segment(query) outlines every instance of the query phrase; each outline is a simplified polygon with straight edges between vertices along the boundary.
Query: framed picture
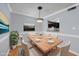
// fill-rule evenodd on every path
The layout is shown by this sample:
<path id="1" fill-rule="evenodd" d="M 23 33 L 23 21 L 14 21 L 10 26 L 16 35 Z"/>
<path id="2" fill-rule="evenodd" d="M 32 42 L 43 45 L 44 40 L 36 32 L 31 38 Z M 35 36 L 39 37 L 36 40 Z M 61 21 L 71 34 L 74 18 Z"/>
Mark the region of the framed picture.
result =
<path id="1" fill-rule="evenodd" d="M 48 21 L 48 31 L 59 31 L 59 22 L 56 22 Z"/>
<path id="2" fill-rule="evenodd" d="M 0 12 L 0 34 L 4 33 L 9 32 L 9 24 L 8 17 L 2 12 Z"/>
<path id="3" fill-rule="evenodd" d="M 24 31 L 35 31 L 35 25 L 33 24 L 24 24 L 23 28 L 24 26 L 23 30 L 24 28 Z"/>

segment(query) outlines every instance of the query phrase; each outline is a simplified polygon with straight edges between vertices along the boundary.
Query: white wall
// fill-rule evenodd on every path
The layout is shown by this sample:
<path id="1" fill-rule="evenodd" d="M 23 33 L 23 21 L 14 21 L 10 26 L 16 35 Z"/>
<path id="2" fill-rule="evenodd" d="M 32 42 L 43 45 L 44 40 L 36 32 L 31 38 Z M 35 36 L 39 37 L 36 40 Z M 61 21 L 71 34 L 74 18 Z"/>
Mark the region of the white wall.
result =
<path id="1" fill-rule="evenodd" d="M 7 52 L 9 48 L 9 44 L 8 33 L 3 33 L 5 34 L 0 34 L 0 55 L 6 55 Z M 4 12 L 5 14 L 5 16 L 6 14 L 9 19 L 10 22 L 11 17 L 10 16 L 10 12 L 8 8 L 8 5 L 4 3 L 0 3 L 0 11 Z"/>
<path id="2" fill-rule="evenodd" d="M 48 18 L 48 20 L 53 20 L 57 18 L 59 18 L 60 22 L 60 32 L 66 33 L 69 34 L 79 35 L 79 6 L 76 6 L 78 7 L 74 10 L 69 11 L 65 11 L 61 13 L 55 15 Z M 76 30 L 72 30 L 73 27 L 76 27 Z"/>
<path id="3" fill-rule="evenodd" d="M 0 57 L 2 55 L 3 56 L 7 55 L 7 53 L 9 49 L 9 35 L 10 34 L 6 33 L 1 35 L 3 35 L 3 37 L 0 37 Z"/>
<path id="4" fill-rule="evenodd" d="M 44 31 L 43 28 L 43 23 L 39 23 L 36 21 L 37 19 L 33 17 L 26 16 L 19 14 L 15 13 L 11 13 L 12 18 L 11 23 L 11 30 L 16 30 L 21 33 L 21 32 L 25 32 L 23 30 L 23 24 L 26 23 L 35 24 L 35 31 L 38 32 Z"/>
<path id="5" fill-rule="evenodd" d="M 35 23 L 35 18 L 31 17 L 18 14 L 14 13 L 11 13 L 12 18 L 11 23 L 11 29 L 14 30 L 15 30 L 21 33 L 22 31 L 23 33 L 23 27 L 24 23 L 36 24 Z"/>

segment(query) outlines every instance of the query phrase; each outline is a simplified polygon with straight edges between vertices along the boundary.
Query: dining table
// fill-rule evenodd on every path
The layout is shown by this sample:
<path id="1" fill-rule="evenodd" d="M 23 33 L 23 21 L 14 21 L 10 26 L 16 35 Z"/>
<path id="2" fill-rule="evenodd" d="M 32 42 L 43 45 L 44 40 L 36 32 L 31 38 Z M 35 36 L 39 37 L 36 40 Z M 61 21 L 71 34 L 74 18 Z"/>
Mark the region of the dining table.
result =
<path id="1" fill-rule="evenodd" d="M 51 34 L 46 35 L 44 34 L 45 35 L 41 34 L 35 34 L 29 33 L 28 37 L 31 43 L 32 41 L 33 45 L 34 45 L 44 54 L 42 55 L 47 55 L 50 51 L 56 47 L 58 47 L 56 46 L 63 42 L 62 40 L 55 35 L 51 35 Z"/>

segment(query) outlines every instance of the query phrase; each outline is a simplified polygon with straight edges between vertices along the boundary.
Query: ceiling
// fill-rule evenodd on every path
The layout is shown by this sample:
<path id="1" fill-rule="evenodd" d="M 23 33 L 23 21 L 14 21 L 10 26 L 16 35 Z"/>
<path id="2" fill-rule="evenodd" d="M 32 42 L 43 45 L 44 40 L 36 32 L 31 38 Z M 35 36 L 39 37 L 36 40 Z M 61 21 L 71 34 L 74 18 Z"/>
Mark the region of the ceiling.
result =
<path id="1" fill-rule="evenodd" d="M 10 5 L 12 9 L 13 12 L 17 13 L 28 16 L 34 17 L 38 17 L 38 11 L 37 7 L 40 6 L 44 7 L 43 8 L 41 11 L 41 17 L 44 17 L 50 15 L 50 14 L 58 11 L 68 7 L 74 4 L 75 3 L 10 3 Z"/>

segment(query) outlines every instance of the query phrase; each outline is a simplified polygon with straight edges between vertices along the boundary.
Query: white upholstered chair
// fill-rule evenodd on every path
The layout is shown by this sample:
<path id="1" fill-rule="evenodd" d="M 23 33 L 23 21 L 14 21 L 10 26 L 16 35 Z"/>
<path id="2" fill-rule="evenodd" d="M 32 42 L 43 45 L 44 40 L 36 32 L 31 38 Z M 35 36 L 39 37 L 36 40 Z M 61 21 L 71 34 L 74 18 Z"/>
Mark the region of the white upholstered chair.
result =
<path id="1" fill-rule="evenodd" d="M 63 41 L 62 43 L 58 45 L 56 50 L 53 50 L 47 55 L 52 56 L 68 56 L 68 54 L 70 46 L 70 41 Z"/>
<path id="2" fill-rule="evenodd" d="M 29 53 L 29 49 L 27 45 L 27 41 L 26 43 L 23 39 L 22 41 L 22 45 L 25 51 L 25 55 L 27 56 L 31 55 Z"/>
<path id="3" fill-rule="evenodd" d="M 70 41 L 65 41 L 56 47 L 60 48 L 59 49 L 59 51 L 57 55 L 63 56 L 67 56 L 69 51 L 70 45 L 71 44 Z"/>

